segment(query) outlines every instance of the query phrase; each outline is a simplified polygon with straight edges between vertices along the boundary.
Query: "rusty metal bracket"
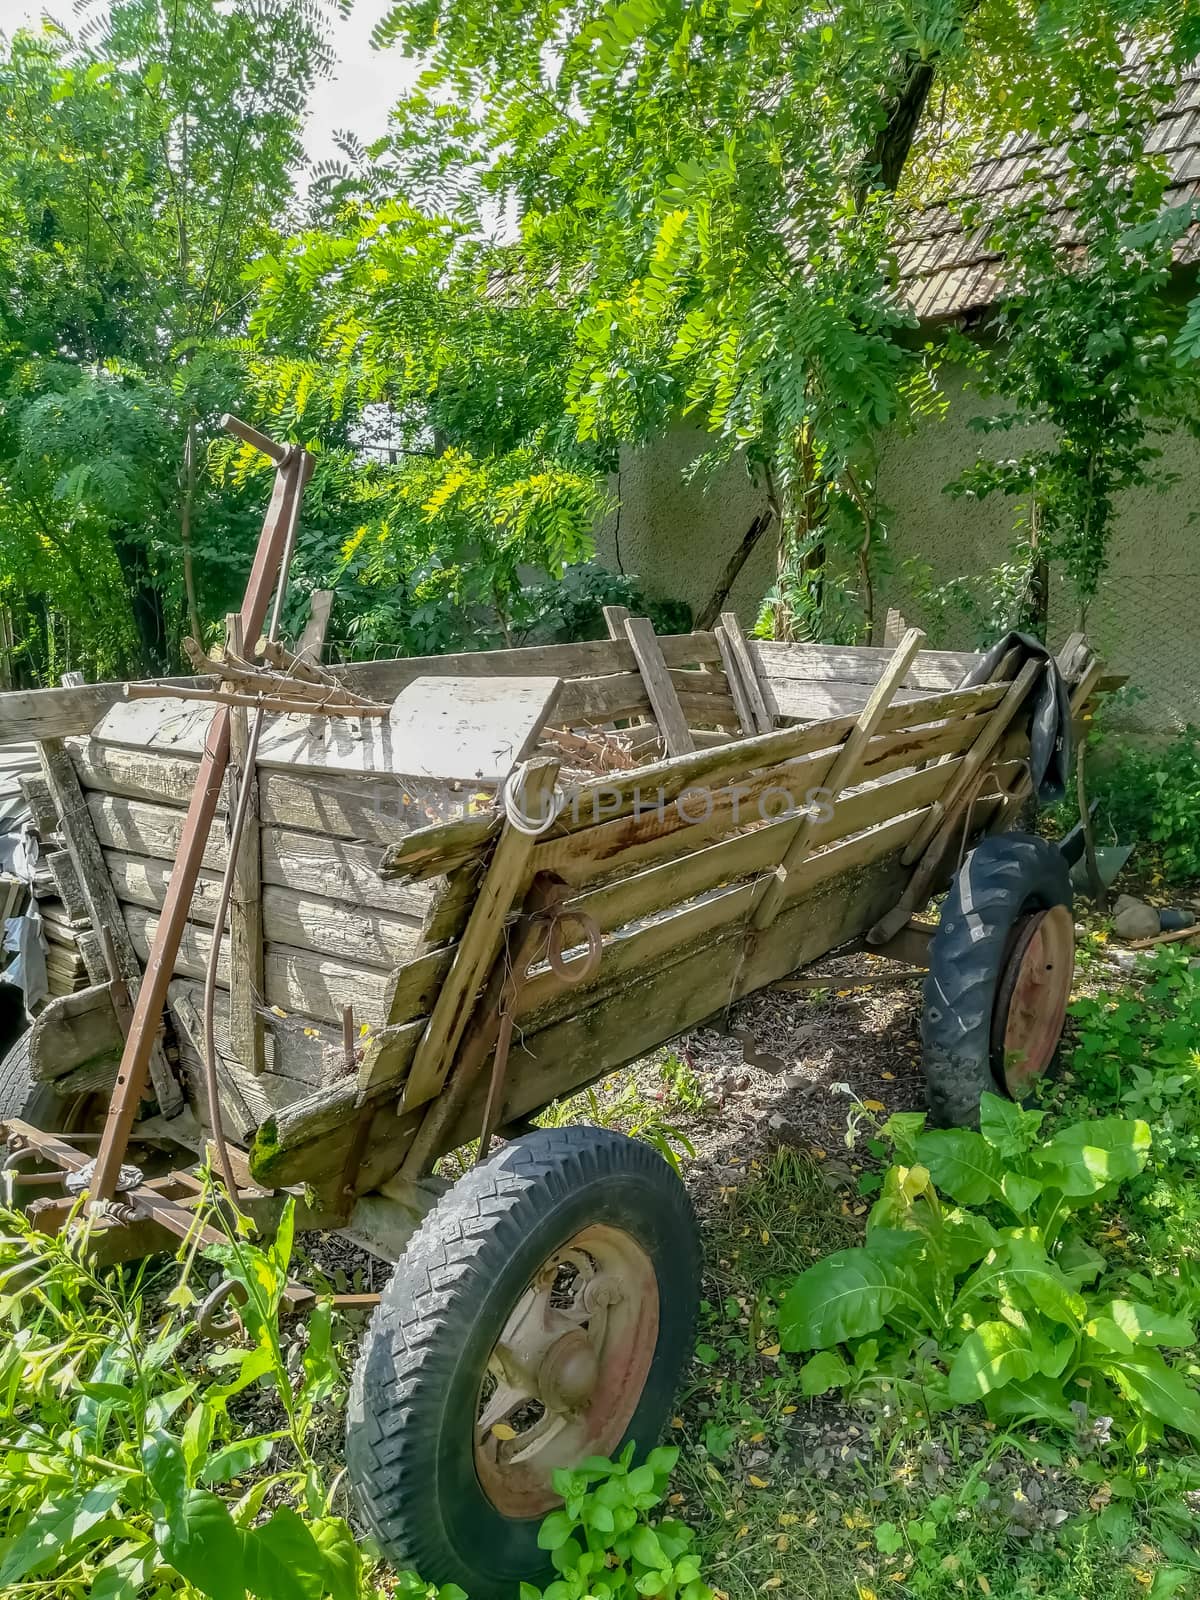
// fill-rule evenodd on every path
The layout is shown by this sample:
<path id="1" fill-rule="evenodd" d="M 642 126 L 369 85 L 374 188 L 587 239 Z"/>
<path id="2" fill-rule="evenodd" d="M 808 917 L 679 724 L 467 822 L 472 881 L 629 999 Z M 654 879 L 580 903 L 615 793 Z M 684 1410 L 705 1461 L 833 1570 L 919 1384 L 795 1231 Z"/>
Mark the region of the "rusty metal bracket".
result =
<path id="1" fill-rule="evenodd" d="M 578 985 L 594 974 L 601 960 L 602 942 L 599 927 L 590 915 L 557 902 L 534 912 L 531 919 L 533 926 L 545 928 L 545 959 L 560 980 L 572 986 Z M 528 979 L 530 962 L 525 958 L 514 963 L 508 971 L 502 994 L 498 1029 L 476 1160 L 481 1162 L 488 1153 L 499 1113 L 500 1101 L 506 1077 L 514 1023 L 514 1013 L 520 993 Z M 564 960 L 564 927 L 577 926 L 587 947 L 585 958 L 576 968 L 569 967 Z"/>

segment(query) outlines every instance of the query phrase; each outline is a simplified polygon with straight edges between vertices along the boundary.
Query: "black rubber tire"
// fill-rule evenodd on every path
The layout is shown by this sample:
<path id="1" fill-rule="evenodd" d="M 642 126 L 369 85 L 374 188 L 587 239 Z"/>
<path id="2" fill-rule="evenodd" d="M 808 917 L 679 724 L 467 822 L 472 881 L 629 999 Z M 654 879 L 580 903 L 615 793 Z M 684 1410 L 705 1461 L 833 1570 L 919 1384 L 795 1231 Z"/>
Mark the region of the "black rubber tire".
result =
<path id="1" fill-rule="evenodd" d="M 29 1064 L 31 1032 L 27 1030 L 0 1060 L 0 1119 L 18 1118 L 46 1131 L 54 1131 L 61 1102 L 49 1084 L 33 1081 Z"/>
<path id="2" fill-rule="evenodd" d="M 480 1376 L 514 1304 L 551 1252 L 587 1226 L 604 1222 L 630 1233 L 650 1256 L 659 1282 L 660 1318 L 656 1347 L 642 1396 L 619 1448 L 634 1438 L 643 1454 L 655 1445 L 671 1409 L 682 1370 L 692 1353 L 701 1268 L 698 1226 L 685 1188 L 660 1155 L 643 1142 L 591 1126 L 535 1131 L 499 1149 L 442 1196 L 409 1242 L 366 1333 L 352 1382 L 347 1425 L 347 1464 L 358 1507 L 387 1556 L 398 1568 L 413 1568 L 429 1583 L 458 1583 L 475 1600 L 512 1600 L 520 1581 L 541 1582 L 551 1570 L 547 1555 L 536 1546 L 541 1518 L 512 1519 L 501 1514 L 482 1490 L 475 1469 L 473 1431 Z"/>
<path id="3" fill-rule="evenodd" d="M 1001 1063 L 993 1059 L 991 1037 L 993 1010 L 1014 926 L 1020 917 L 1031 911 L 1073 905 L 1069 864 L 1055 845 L 1031 834 L 1011 833 L 987 837 L 969 854 L 950 887 L 930 949 L 930 968 L 924 984 L 922 1021 L 923 1065 L 932 1122 L 942 1126 L 978 1126 L 980 1097 L 985 1092 L 1006 1095 Z"/>

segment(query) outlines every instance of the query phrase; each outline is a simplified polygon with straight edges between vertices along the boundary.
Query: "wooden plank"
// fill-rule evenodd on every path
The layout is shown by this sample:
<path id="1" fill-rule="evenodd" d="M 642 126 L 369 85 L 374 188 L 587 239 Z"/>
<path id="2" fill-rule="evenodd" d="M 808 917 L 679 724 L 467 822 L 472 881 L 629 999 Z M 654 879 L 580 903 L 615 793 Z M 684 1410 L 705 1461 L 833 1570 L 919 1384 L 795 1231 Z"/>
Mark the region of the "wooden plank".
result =
<path id="1" fill-rule="evenodd" d="M 409 885 L 380 881 L 376 868 L 379 857 L 376 846 L 329 839 L 270 826 L 261 832 L 261 874 L 263 882 L 330 900 L 346 902 L 351 909 L 374 908 L 417 921 L 425 916 L 434 900 L 434 884 Z M 174 808 L 92 792 L 86 799 L 98 840 L 106 849 L 171 862 L 178 852 L 184 813 Z M 203 865 L 209 872 L 223 872 L 227 856 L 224 832 L 214 829 L 204 852 Z"/>
<path id="2" fill-rule="evenodd" d="M 633 615 L 625 605 L 607 605 L 602 607 L 602 613 L 609 639 L 624 641 L 626 637 L 624 629 L 625 622 Z"/>
<path id="3" fill-rule="evenodd" d="M 1014 718 L 1047 663 L 1032 658 L 1025 663 L 999 707 L 988 718 L 979 719 L 983 729 L 970 748 L 951 786 L 931 810 L 901 856 L 904 865 L 915 864 L 912 876 L 897 904 L 871 927 L 866 937 L 871 945 L 882 945 L 895 936 L 918 908 L 926 902 L 961 823 L 962 843 L 965 850 L 980 782 Z"/>
<path id="4" fill-rule="evenodd" d="M 688 790 L 717 792 L 767 770 L 819 751 L 836 749 L 854 725 L 856 718 L 843 718 L 804 727 L 782 729 L 752 739 L 738 740 L 681 757 L 669 758 L 632 771 L 608 773 L 568 789 L 565 805 L 541 850 L 550 845 L 561 847 L 563 835 L 605 824 L 616 835 L 615 823 L 631 815 L 643 821 L 648 813 L 673 805 Z M 500 827 L 496 814 L 483 813 L 414 831 L 385 850 L 380 869 L 385 876 L 417 881 L 434 873 L 451 870 L 476 857 Z M 905 763 L 896 756 L 906 757 L 909 765 L 963 748 L 976 734 L 969 721 L 940 721 L 938 725 L 907 731 L 914 722 L 920 722 L 925 704 L 944 715 L 952 696 L 931 697 L 918 708 L 892 706 L 880 721 L 880 735 L 864 759 L 864 775 L 874 777 Z M 978 710 L 977 690 L 960 692 L 962 710 Z M 686 826 L 681 819 L 669 827 Z"/>
<path id="5" fill-rule="evenodd" d="M 748 649 L 759 670 L 760 681 L 787 680 L 846 682 L 873 685 L 886 668 L 893 652 L 885 647 L 820 645 L 749 640 Z M 915 658 L 905 679 L 904 687 L 934 691 L 956 689 L 969 670 L 979 663 L 980 655 L 970 652 L 924 650 Z"/>
<path id="6" fill-rule="evenodd" d="M 971 747 L 954 783 L 912 842 L 905 854 L 906 865 L 915 861 L 926 849 L 941 825 L 943 817 L 951 813 L 967 788 L 982 772 L 1004 733 L 1029 694 L 1045 666 L 1042 661 L 1032 660 L 1026 663 L 1016 679 L 1008 688 L 1004 699 L 996 710 L 981 721 L 979 734 Z"/>
<path id="7" fill-rule="evenodd" d="M 753 710 L 742 679 L 739 667 L 731 651 L 722 625 L 718 624 L 714 632 L 721 653 L 727 679 L 739 720 L 739 730 L 742 736 L 749 737 L 760 731 L 767 731 L 757 726 Z"/>
<path id="8" fill-rule="evenodd" d="M 785 818 L 725 840 L 698 848 L 570 899 L 567 905 L 591 916 L 603 933 L 661 912 L 692 897 L 774 869 L 792 824 Z M 816 821 L 810 838 L 814 851 L 822 850 L 854 834 L 925 809 L 947 788 L 961 764 L 962 756 L 868 786 L 840 799 L 827 820 Z M 822 859 L 813 854 L 801 870 L 804 884 L 820 881 L 820 871 L 810 874 L 807 866 Z"/>
<path id="9" fill-rule="evenodd" d="M 386 999 L 386 1019 L 389 1026 L 429 1016 L 433 1009 L 442 986 L 451 969 L 455 956 L 455 947 L 445 947 L 440 949 L 423 951 L 394 970 L 390 975 Z"/>
<path id="10" fill-rule="evenodd" d="M 640 675 L 634 671 L 597 677 L 565 681 L 552 717 L 557 725 L 569 727 L 598 724 L 650 715 L 651 705 Z"/>
<path id="11" fill-rule="evenodd" d="M 250 1079 L 250 1090 L 266 1096 L 273 1107 L 299 1099 L 323 1081 L 323 1053 L 338 1031 L 335 1025 L 297 1016 L 280 1019 L 272 1016 L 268 1024 L 268 1071 L 259 1077 L 251 1074 L 235 1060 L 228 1036 L 228 993 L 218 989 L 214 997 L 214 1019 L 219 1071 L 231 1062 L 238 1078 Z M 186 978 L 175 978 L 168 989 L 169 1005 L 181 1058 L 189 1070 L 189 1077 L 202 1094 L 202 1087 L 192 1074 L 202 1069 L 201 1031 L 198 1025 L 203 1002 L 203 986 Z"/>
<path id="12" fill-rule="evenodd" d="M 129 938 L 106 867 L 88 808 L 69 755 L 60 739 L 42 741 L 39 747 L 43 770 L 60 823 L 60 830 L 67 845 L 94 929 L 98 931 L 107 928 L 111 934 L 115 956 L 131 996 L 137 995 L 143 973 L 134 947 Z M 162 1114 L 170 1118 L 183 1108 L 184 1098 L 164 1053 L 160 1037 L 155 1037 L 148 1059 L 151 1078 Z"/>
<path id="13" fill-rule="evenodd" d="M 296 654 L 303 657 L 315 664 L 321 662 L 326 633 L 335 596 L 332 590 L 315 590 L 311 593 L 309 616 L 297 645 Z"/>
<path id="14" fill-rule="evenodd" d="M 741 781 L 697 797 L 685 792 L 678 804 L 648 805 L 642 814 L 602 823 L 590 830 L 546 840 L 534 852 L 535 870 L 555 871 L 574 885 L 698 848 L 732 829 L 775 817 L 817 801 L 837 753 L 824 751 L 770 768 Z M 929 732 L 877 736 L 866 749 L 859 772 L 864 783 L 938 756 L 959 754 L 977 735 L 969 721 L 943 724 Z"/>
<path id="15" fill-rule="evenodd" d="M 767 678 L 763 685 L 768 706 L 775 717 L 800 721 L 819 721 L 826 718 L 860 714 L 869 701 L 872 686 L 864 683 L 836 681 L 818 682 Z M 917 689 L 900 689 L 895 696 L 897 703 L 918 699 L 925 691 Z"/>
<path id="16" fill-rule="evenodd" d="M 692 724 L 721 728 L 737 734 L 739 726 L 736 707 L 730 693 L 719 691 L 701 693 L 687 692 L 677 693 L 678 704 L 689 730 L 693 750 L 695 742 Z"/>
<path id="17" fill-rule="evenodd" d="M 763 733 L 771 731 L 774 726 L 772 715 L 768 709 L 759 680 L 756 662 L 751 655 L 736 612 L 727 611 L 722 613 L 720 628 L 734 662 L 734 670 L 727 669 L 732 682 L 735 672 L 751 708 L 754 725 L 752 731 Z"/>
<path id="18" fill-rule="evenodd" d="M 77 945 L 83 960 L 89 983 L 93 985 L 109 982 L 109 973 L 101 936 L 97 930 L 89 928 L 78 932 L 77 937 Z"/>
<path id="19" fill-rule="evenodd" d="M 330 837 L 383 845 L 428 822 L 422 800 L 402 778 L 392 774 L 311 776 L 268 771 L 259 774 L 260 807 L 264 824 L 300 829 Z M 131 798 L 186 806 L 199 764 L 195 757 L 137 750 L 89 739 L 70 743 L 72 759 L 84 788 Z M 435 793 L 434 800 L 438 806 L 451 799 Z M 459 797 L 458 808 L 461 812 L 465 797 Z M 223 796 L 217 812 L 224 812 Z"/>
<path id="20" fill-rule="evenodd" d="M 499 953 L 502 944 L 504 922 L 525 891 L 531 874 L 529 865 L 534 843 L 533 835 L 506 818 L 472 912 L 414 1058 L 405 1093 L 405 1109 L 410 1109 L 437 1094 L 451 1065 L 476 996 Z M 528 816 L 537 816 L 553 792 L 559 764 L 552 759 L 539 758 L 525 764 L 515 791 L 516 802 Z"/>
<path id="21" fill-rule="evenodd" d="M 769 940 L 761 941 L 747 953 L 736 922 L 712 940 L 677 950 L 678 959 L 635 974 L 590 1004 L 522 1036 L 522 1048 L 514 1056 L 501 1114 L 504 1121 L 531 1114 L 638 1058 L 724 1009 L 729 1003 L 789 973 L 859 935 L 877 913 L 893 901 L 905 877 L 892 854 L 865 867 L 847 868 L 813 895 L 782 913 Z M 312 1099 L 293 1103 L 263 1130 L 250 1158 L 255 1181 L 283 1185 L 311 1181 L 318 1189 L 341 1180 L 348 1152 L 352 1111 L 370 1107 L 375 1112 L 354 1181 L 357 1192 L 367 1192 L 398 1170 L 420 1119 L 397 1111 L 393 1098 L 409 1069 L 413 1048 L 412 1026 L 382 1032 L 370 1045 L 361 1071 L 373 1073 L 376 1085 L 361 1103 L 345 1091 L 336 1107 Z M 477 1134 L 488 1077 L 483 1072 L 458 1124 L 447 1131 L 437 1153 L 457 1147 Z"/>
<path id="22" fill-rule="evenodd" d="M 669 755 L 681 755 L 693 752 L 695 748 L 677 692 L 669 676 L 666 663 L 649 619 L 631 617 L 625 620 L 626 635 L 633 652 Z"/>
<path id="23" fill-rule="evenodd" d="M 609 639 L 628 645 L 624 625 L 631 615 L 628 608 L 622 605 L 602 606 L 602 612 Z M 640 717 L 629 721 L 631 726 L 652 730 L 657 734 L 657 727 Z M 641 683 L 640 674 L 634 674 L 640 691 L 644 696 L 644 689 Z M 570 683 L 569 688 L 574 689 L 578 686 Z"/>
<path id="24" fill-rule="evenodd" d="M 257 773 L 250 760 L 250 724 L 246 709 L 238 707 L 231 711 L 229 763 L 226 776 L 227 808 L 231 829 L 237 809 L 243 809 L 243 829 L 234 859 L 229 909 L 229 922 L 231 987 L 229 1029 L 232 1053 L 251 1073 L 260 1074 L 266 1070 L 264 1022 L 262 1016 L 262 997 L 264 993 L 264 935 L 260 835 L 260 814 Z M 239 613 L 226 616 L 226 645 L 239 657 L 244 656 L 245 641 Z M 246 788 L 244 808 L 240 799 L 243 784 Z"/>
<path id="25" fill-rule="evenodd" d="M 469 652 L 392 661 L 349 664 L 330 669 L 339 680 L 367 697 L 392 698 L 417 677 L 434 674 L 493 676 L 547 674 L 568 678 L 637 670 L 632 651 L 621 641 L 600 640 L 490 652 Z M 18 690 L 0 694 L 0 740 L 38 739 L 87 733 L 123 698 L 124 682 L 112 682 L 65 689 Z M 716 663 L 720 658 L 711 632 L 664 637 L 664 655 L 670 666 Z M 204 687 L 206 679 L 190 675 L 162 681 L 187 687 Z"/>
<path id="26" fill-rule="evenodd" d="M 10 691 L 0 695 L 0 742 L 30 739 L 39 740 L 55 739 L 89 731 L 110 707 L 123 699 L 124 682 L 112 682 L 70 687 Z M 166 681 L 192 687 L 202 686 L 205 680 L 197 677 L 183 677 Z"/>
<path id="27" fill-rule="evenodd" d="M 903 639 L 872 690 L 869 700 L 839 751 L 824 781 L 828 801 L 834 802 L 844 789 L 854 783 L 870 743 L 877 731 L 884 713 L 908 671 L 926 636 L 921 630 L 913 629 Z M 789 875 L 795 872 L 810 847 L 815 822 L 812 812 L 800 817 L 794 825 L 773 878 L 766 885 L 755 909 L 753 924 L 756 931 L 766 930 L 774 919 L 786 895 Z"/>
<path id="28" fill-rule="evenodd" d="M 58 817 L 51 798 L 49 788 L 43 776 L 40 772 L 19 774 L 18 783 L 24 798 L 29 807 L 34 825 L 43 838 L 55 834 L 58 827 Z"/>
<path id="29" fill-rule="evenodd" d="M 309 950 L 267 943 L 264 967 L 266 1001 L 290 1016 L 295 1013 L 322 1021 L 340 1024 L 345 1005 L 354 1005 L 356 1018 L 376 1028 L 383 1023 L 389 972 L 362 962 L 355 964 L 321 956 Z M 174 968 L 175 975 L 203 980 L 212 944 L 212 929 L 188 921 Z M 159 921 L 159 913 L 135 906 L 124 907 L 124 919 L 132 944 L 139 954 L 148 951 Z M 229 989 L 228 949 L 223 947 L 218 968 L 218 986 Z"/>
<path id="30" fill-rule="evenodd" d="M 534 747 L 559 695 L 562 680 L 549 676 L 495 679 L 443 676 L 418 678 L 401 692 L 394 702 L 389 717 L 393 751 L 393 769 L 414 776 L 429 776 L 445 780 L 501 784 Z"/>
<path id="31" fill-rule="evenodd" d="M 124 1037 L 114 1009 L 109 984 L 86 987 L 50 1000 L 34 1019 L 30 1033 L 29 1056 L 30 1075 L 34 1082 L 52 1081 L 85 1067 L 107 1072 L 114 1076 L 124 1044 Z"/>
<path id="32" fill-rule="evenodd" d="M 673 906 L 668 915 L 616 932 L 605 941 L 599 970 L 585 985 L 573 986 L 568 979 L 582 957 L 582 953 L 567 962 L 567 980 L 547 968 L 535 974 L 523 988 L 515 1010 L 518 1018 L 538 1017 L 540 1026 L 548 1007 L 556 1013 L 591 1005 L 599 994 L 612 992 L 656 963 L 674 963 L 689 946 L 711 940 L 732 924 L 744 925 L 750 917 L 767 881 L 761 878 L 729 887 L 684 906 Z M 806 859 L 785 888 L 785 904 L 794 904 L 827 879 L 868 865 L 884 856 L 891 856 L 913 836 L 924 813 L 918 811 L 886 822 Z"/>
<path id="33" fill-rule="evenodd" d="M 62 900 L 68 916 L 72 922 L 85 926 L 90 920 L 89 906 L 82 889 L 69 849 L 43 851 L 42 858 L 50 872 L 59 896 Z"/>
<path id="34" fill-rule="evenodd" d="M 727 674 L 722 670 L 689 668 L 685 669 L 667 668 L 667 675 L 680 695 L 690 695 L 694 698 L 699 697 L 697 704 L 705 695 L 728 700 L 732 700 L 732 691 Z"/>
<path id="35" fill-rule="evenodd" d="M 420 945 L 420 930 L 416 921 L 267 884 L 261 892 L 261 914 L 265 938 L 274 943 L 297 947 L 352 962 L 358 959 L 383 967 L 397 966 L 415 957 Z M 121 903 L 156 910 L 162 906 L 170 873 L 170 862 L 106 850 L 106 866 Z M 190 905 L 189 920 L 212 925 L 219 897 L 220 874 L 201 871 Z M 255 1007 L 261 1010 L 262 982 L 255 991 Z"/>
<path id="36" fill-rule="evenodd" d="M 625 637 L 619 640 L 592 640 L 482 652 L 466 652 L 330 667 L 339 680 L 370 698 L 391 699 L 414 678 L 427 675 L 510 676 L 551 675 L 566 680 L 638 671 L 637 661 Z M 688 634 L 662 636 L 660 642 L 667 665 L 677 667 L 716 664 L 720 659 L 712 633 L 699 631 Z"/>

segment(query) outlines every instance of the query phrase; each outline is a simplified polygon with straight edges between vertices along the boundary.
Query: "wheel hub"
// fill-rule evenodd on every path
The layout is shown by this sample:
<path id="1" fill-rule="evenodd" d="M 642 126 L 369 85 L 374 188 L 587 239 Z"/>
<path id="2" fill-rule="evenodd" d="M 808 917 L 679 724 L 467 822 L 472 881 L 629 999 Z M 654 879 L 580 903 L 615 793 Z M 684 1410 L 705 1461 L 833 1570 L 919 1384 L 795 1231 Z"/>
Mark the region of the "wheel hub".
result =
<path id="1" fill-rule="evenodd" d="M 1071 910 L 1062 905 L 1024 915 L 1018 922 L 997 990 L 992 1027 L 992 1049 L 995 1066 L 1013 1100 L 1022 1101 L 1051 1064 L 1064 1026 L 1074 972 L 1074 925 Z"/>
<path id="2" fill-rule="evenodd" d="M 537 1378 L 538 1396 L 551 1411 L 567 1413 L 576 1411 L 589 1400 L 594 1389 L 600 1370 L 599 1354 L 584 1331 L 577 1329 L 563 1335 L 549 1348 L 538 1369 Z"/>
<path id="3" fill-rule="evenodd" d="M 624 1435 L 641 1396 L 657 1342 L 659 1311 L 657 1280 L 649 1256 L 629 1234 L 599 1224 L 576 1235 L 548 1258 L 513 1308 L 488 1359 L 480 1389 L 475 1424 L 475 1464 L 482 1488 L 499 1511 L 511 1517 L 538 1517 L 557 1502 L 552 1483 L 554 1471 L 593 1454 L 609 1455 Z"/>

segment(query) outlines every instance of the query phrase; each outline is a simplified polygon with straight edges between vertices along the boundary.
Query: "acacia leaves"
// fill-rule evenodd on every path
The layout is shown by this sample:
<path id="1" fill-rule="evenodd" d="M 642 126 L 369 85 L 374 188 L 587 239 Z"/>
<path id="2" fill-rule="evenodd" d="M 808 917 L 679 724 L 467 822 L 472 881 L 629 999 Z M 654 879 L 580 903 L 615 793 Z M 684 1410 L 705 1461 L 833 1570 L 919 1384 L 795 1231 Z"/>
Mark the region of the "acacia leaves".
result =
<path id="1" fill-rule="evenodd" d="M 928 1403 L 950 1405 L 982 1401 L 994 1415 L 1070 1422 L 1069 1385 L 1109 1396 L 1143 1429 L 1167 1424 L 1200 1437 L 1200 1399 L 1185 1373 L 1167 1365 L 1157 1347 L 1191 1345 L 1192 1324 L 1180 1314 L 1093 1285 L 1106 1264 L 1076 1232 L 1072 1215 L 1142 1173 L 1150 1151 L 1150 1129 L 1142 1120 L 1110 1117 L 1070 1124 L 1042 1139 L 1042 1115 L 985 1095 L 978 1133 L 962 1129 L 924 1130 L 904 1116 L 892 1130 L 909 1163 L 887 1171 L 861 1247 L 834 1253 L 800 1275 L 781 1303 L 778 1330 L 785 1350 L 823 1352 L 804 1367 L 814 1394 L 851 1381 L 851 1368 L 836 1351 L 844 1345 L 855 1358 L 869 1345 L 883 1367 L 896 1372 L 935 1349 L 936 1366 L 922 1378 Z"/>

